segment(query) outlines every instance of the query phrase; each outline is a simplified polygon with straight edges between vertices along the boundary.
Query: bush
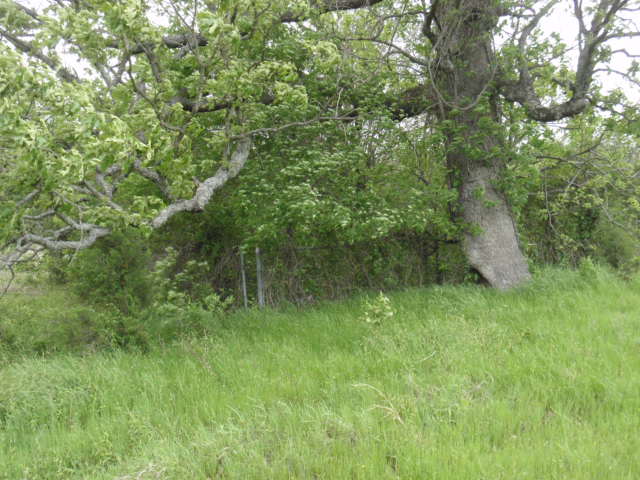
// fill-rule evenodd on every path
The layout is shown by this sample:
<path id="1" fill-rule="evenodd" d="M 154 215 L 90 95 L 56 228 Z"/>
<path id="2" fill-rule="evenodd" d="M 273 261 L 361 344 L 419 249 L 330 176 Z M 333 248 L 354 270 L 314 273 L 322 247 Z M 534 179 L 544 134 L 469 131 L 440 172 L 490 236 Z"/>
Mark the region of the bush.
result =
<path id="1" fill-rule="evenodd" d="M 602 260 L 620 272 L 623 276 L 628 277 L 639 271 L 640 265 L 640 246 L 637 239 L 621 228 L 606 221 L 600 221 L 597 226 L 594 237 L 596 243 L 595 254 L 598 259 Z"/>
<path id="2" fill-rule="evenodd" d="M 113 306 L 120 312 L 126 315 L 151 303 L 152 286 L 149 271 L 152 262 L 151 254 L 142 235 L 133 228 L 125 231 L 115 232 L 109 236 L 99 240 L 93 248 L 80 251 L 74 254 L 63 269 L 70 285 L 75 292 L 94 303 Z"/>
<path id="3" fill-rule="evenodd" d="M 14 294 L 0 303 L 0 349 L 6 354 L 48 354 L 60 352 L 79 352 L 109 349 L 120 347 L 135 347 L 146 348 L 148 344 L 148 334 L 134 318 L 123 315 L 115 309 L 96 309 L 81 305 L 79 299 L 52 287 L 47 293 L 19 295 Z"/>
<path id="4" fill-rule="evenodd" d="M 152 304 L 140 312 L 140 321 L 148 335 L 157 340 L 169 341 L 189 335 L 201 335 L 211 333 L 216 323 L 233 305 L 235 299 L 231 296 L 223 299 L 213 291 L 207 280 L 210 272 L 208 263 L 189 260 L 180 269 L 178 265 L 178 254 L 174 249 L 168 248 L 164 257 L 156 262 L 155 269 L 148 275 L 154 286 Z"/>

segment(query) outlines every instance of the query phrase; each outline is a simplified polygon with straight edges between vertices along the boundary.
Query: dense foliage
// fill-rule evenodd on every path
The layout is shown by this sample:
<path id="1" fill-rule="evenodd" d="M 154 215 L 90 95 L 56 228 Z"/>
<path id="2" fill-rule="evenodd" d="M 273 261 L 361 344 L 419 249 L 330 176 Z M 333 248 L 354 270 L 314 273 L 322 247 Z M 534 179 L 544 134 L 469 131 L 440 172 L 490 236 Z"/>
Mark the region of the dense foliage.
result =
<path id="1" fill-rule="evenodd" d="M 153 305 L 155 292 L 145 274 L 174 247 L 174 267 L 162 270 L 171 282 L 187 268 L 192 280 L 173 284 L 191 302 L 203 302 L 212 288 L 220 298 L 242 299 L 239 253 L 243 251 L 250 292 L 254 291 L 254 247 L 263 250 L 268 301 L 304 301 L 343 294 L 361 287 L 382 288 L 469 279 L 478 273 L 495 287 L 508 288 L 529 278 L 521 248 L 532 262 L 576 264 L 587 255 L 627 270 L 634 268 L 638 251 L 637 114 L 622 92 L 601 88 L 602 73 L 621 74 L 634 85 L 637 64 L 622 72 L 612 61 L 634 54 L 614 42 L 636 36 L 627 0 L 608 0 L 571 6 L 579 30 L 575 63 L 570 47 L 542 27 L 557 2 L 527 5 L 469 0 L 457 7 L 451 2 L 375 1 L 206 1 L 192 0 L 92 2 L 43 2 L 34 8 L 13 0 L 0 4 L 0 218 L 5 267 L 55 252 L 51 269 L 86 291 L 96 301 L 115 304 L 122 312 Z"/>

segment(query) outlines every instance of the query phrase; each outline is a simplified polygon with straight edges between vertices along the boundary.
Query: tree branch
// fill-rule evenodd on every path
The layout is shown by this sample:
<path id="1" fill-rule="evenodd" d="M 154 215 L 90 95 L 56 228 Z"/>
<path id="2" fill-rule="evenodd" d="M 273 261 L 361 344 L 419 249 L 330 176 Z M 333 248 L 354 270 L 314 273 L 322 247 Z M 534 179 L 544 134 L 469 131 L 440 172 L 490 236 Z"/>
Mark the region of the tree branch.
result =
<path id="1" fill-rule="evenodd" d="M 0 35 L 6 39 L 18 50 L 41 61 L 56 73 L 56 75 L 66 82 L 78 82 L 79 78 L 73 73 L 63 66 L 55 59 L 45 54 L 31 43 L 23 40 L 17 37 L 0 27 Z"/>
<path id="2" fill-rule="evenodd" d="M 518 65 L 519 77 L 517 83 L 497 82 L 505 99 L 516 102 L 525 107 L 527 114 L 531 119 L 544 122 L 556 121 L 568 117 L 574 116 L 586 109 L 592 103 L 588 95 L 596 68 L 597 57 L 602 44 L 609 39 L 638 35 L 634 32 L 620 33 L 612 33 L 616 13 L 626 6 L 629 0 L 601 0 L 594 12 L 590 26 L 586 24 L 581 0 L 574 0 L 574 12 L 579 24 L 579 42 L 580 48 L 576 70 L 575 81 L 571 86 L 571 94 L 569 99 L 563 102 L 544 105 L 534 88 L 534 81 L 530 73 L 526 54 L 527 40 L 540 21 L 555 5 L 558 0 L 551 0 L 537 13 L 523 30 L 517 45 L 520 52 L 520 60 Z"/>
<path id="3" fill-rule="evenodd" d="M 18 209 L 25 205 L 29 203 L 38 196 L 41 192 L 42 191 L 40 186 L 37 187 L 37 188 L 32 191 L 16 203 L 16 204 L 15 208 Z"/>
<path id="4" fill-rule="evenodd" d="M 203 210 L 215 192 L 238 174 L 245 164 L 249 155 L 252 143 L 249 137 L 239 139 L 234 150 L 231 154 L 228 165 L 220 167 L 214 176 L 210 177 L 199 184 L 193 197 L 189 199 L 184 199 L 173 203 L 166 207 L 153 219 L 152 224 L 153 228 L 157 229 L 161 227 L 172 217 L 178 213 L 186 211 L 197 212 Z"/>
<path id="5" fill-rule="evenodd" d="M 42 25 L 43 22 L 36 11 L 21 4 L 15 1 L 13 1 L 13 6 L 14 4 L 17 8 L 25 13 L 38 23 Z"/>
<path id="6" fill-rule="evenodd" d="M 321 14 L 325 13 L 363 8 L 373 6 L 385 0 L 311 0 L 311 7 Z M 199 33 L 194 33 L 190 34 L 178 34 L 166 35 L 162 37 L 162 43 L 166 48 L 173 49 L 178 49 L 186 47 L 196 48 L 208 45 L 208 39 Z M 297 12 L 289 11 L 282 14 L 279 19 L 283 23 L 301 22 L 308 19 L 308 15 L 303 12 Z M 144 53 L 146 49 L 155 47 L 150 41 L 146 43 L 138 43 L 128 47 L 125 52 L 130 55 L 134 55 Z M 110 48 L 122 49 L 121 43 L 117 40 L 113 40 L 106 46 Z"/>
<path id="7" fill-rule="evenodd" d="M 144 177 L 153 182 L 158 187 L 165 199 L 171 202 L 175 199 L 174 198 L 171 192 L 167 181 L 165 177 L 155 170 L 148 168 L 143 166 L 140 159 L 135 159 L 133 166 L 134 170 Z"/>
<path id="8" fill-rule="evenodd" d="M 92 224 L 91 228 L 83 229 L 82 231 L 87 234 L 79 240 L 73 241 L 56 239 L 55 237 L 48 237 L 32 234 L 26 234 L 22 237 L 22 241 L 27 243 L 40 245 L 50 250 L 57 251 L 69 249 L 76 250 L 84 249 L 93 245 L 97 240 L 110 234 L 112 230 Z M 66 234 L 70 229 L 65 229 Z M 82 224 L 86 226 L 90 224 Z"/>
<path id="9" fill-rule="evenodd" d="M 311 0 L 310 5 L 320 13 L 358 9 L 372 6 L 382 2 L 384 0 Z M 308 19 L 304 14 L 292 12 L 287 12 L 280 16 L 280 21 L 284 23 L 302 21 Z"/>

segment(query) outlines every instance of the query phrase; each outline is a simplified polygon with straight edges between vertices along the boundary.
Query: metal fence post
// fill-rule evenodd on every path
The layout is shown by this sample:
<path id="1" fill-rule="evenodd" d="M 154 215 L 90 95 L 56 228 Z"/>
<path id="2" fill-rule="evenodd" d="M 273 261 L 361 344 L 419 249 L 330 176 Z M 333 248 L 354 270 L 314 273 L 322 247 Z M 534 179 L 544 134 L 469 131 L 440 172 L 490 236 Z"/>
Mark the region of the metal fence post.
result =
<path id="1" fill-rule="evenodd" d="M 259 307 L 264 307 L 265 305 L 264 291 L 263 272 L 263 267 L 261 258 L 260 253 L 260 248 L 256 246 L 255 254 L 256 252 L 256 263 L 257 283 L 257 287 L 258 303 Z"/>
<path id="2" fill-rule="evenodd" d="M 241 275 L 242 289 L 244 305 L 245 308 L 248 308 L 248 301 L 247 288 L 245 268 L 244 255 L 244 251 L 240 248 L 240 259 Z"/>

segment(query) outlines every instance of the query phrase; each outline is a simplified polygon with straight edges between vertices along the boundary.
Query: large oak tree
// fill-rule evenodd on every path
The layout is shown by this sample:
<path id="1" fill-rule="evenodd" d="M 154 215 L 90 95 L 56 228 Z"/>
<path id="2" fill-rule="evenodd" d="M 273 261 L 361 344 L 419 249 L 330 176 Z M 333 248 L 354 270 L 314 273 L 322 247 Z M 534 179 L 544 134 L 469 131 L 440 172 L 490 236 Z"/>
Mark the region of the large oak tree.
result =
<path id="1" fill-rule="evenodd" d="M 254 139 L 287 134 L 287 129 L 325 122 L 355 123 L 383 117 L 399 123 L 420 115 L 442 152 L 450 174 L 450 187 L 459 193 L 458 206 L 450 213 L 465 226 L 463 244 L 470 264 L 493 286 L 504 290 L 526 281 L 530 276 L 508 200 L 499 186 L 511 154 L 519 145 L 506 137 L 507 110 L 519 109 L 530 122 L 558 122 L 604 104 L 595 79 L 599 71 L 614 71 L 608 64 L 617 55 L 633 58 L 633 52 L 615 45 L 616 40 L 638 36 L 629 17 L 639 7 L 630 0 L 511 2 L 492 0 L 363 0 L 261 1 L 195 0 L 140 1 L 59 0 L 29 4 L 11 0 L 0 3 L 0 107 L 0 153 L 3 193 L 6 246 L 14 246 L 4 260 L 9 267 L 41 251 L 89 247 L 123 221 L 150 229 L 162 228 L 176 213 L 202 211 L 216 193 L 251 161 Z M 542 34 L 539 26 L 549 14 L 568 8 L 577 32 L 576 45 L 565 45 Z"/>

